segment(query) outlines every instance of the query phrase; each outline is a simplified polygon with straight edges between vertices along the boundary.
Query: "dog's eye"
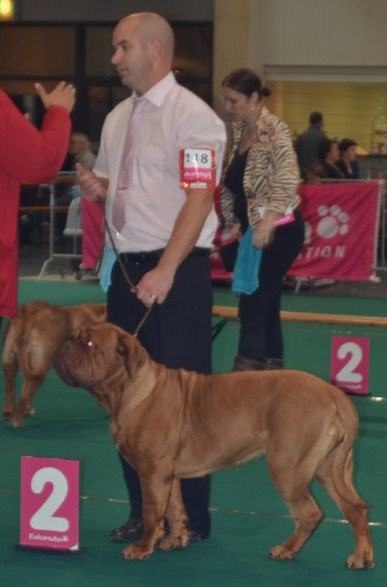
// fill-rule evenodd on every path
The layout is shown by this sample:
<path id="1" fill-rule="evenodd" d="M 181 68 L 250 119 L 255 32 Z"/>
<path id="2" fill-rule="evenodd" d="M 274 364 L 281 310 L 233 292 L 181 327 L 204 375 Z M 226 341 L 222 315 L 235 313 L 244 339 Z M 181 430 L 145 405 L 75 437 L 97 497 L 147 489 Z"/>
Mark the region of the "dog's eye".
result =
<path id="1" fill-rule="evenodd" d="M 94 350 L 95 349 L 95 345 L 93 341 L 92 340 L 88 340 L 86 343 L 86 347 L 90 350 Z"/>

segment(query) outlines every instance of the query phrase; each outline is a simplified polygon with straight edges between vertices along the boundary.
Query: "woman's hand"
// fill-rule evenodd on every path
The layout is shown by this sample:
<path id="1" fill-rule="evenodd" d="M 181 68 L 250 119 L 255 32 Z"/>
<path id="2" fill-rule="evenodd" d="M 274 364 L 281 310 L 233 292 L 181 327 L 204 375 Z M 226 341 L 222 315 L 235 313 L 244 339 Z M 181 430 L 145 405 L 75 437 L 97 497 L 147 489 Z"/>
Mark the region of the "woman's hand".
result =
<path id="1" fill-rule="evenodd" d="M 67 84 L 62 81 L 49 93 L 47 93 L 44 87 L 39 83 L 35 83 L 35 88 L 45 107 L 47 109 L 52 106 L 61 106 L 65 108 L 71 113 L 75 103 L 75 99 L 76 91 L 72 84 Z"/>
<path id="2" fill-rule="evenodd" d="M 240 223 L 236 223 L 236 224 L 231 225 L 226 228 L 223 233 L 223 240 L 228 240 L 235 239 L 239 238 L 240 234 Z"/>
<path id="3" fill-rule="evenodd" d="M 256 226 L 254 230 L 253 239 L 253 243 L 256 248 L 264 248 L 268 246 L 272 241 L 274 237 L 275 227 L 274 222 L 278 216 L 278 214 L 274 212 L 266 212 L 260 222 Z"/>

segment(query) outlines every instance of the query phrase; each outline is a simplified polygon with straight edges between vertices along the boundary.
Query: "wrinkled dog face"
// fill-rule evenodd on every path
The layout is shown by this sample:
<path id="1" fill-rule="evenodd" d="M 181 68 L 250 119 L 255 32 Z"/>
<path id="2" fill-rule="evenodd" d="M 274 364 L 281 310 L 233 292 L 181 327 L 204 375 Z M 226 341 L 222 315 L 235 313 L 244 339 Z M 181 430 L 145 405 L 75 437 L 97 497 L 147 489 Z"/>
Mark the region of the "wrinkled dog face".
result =
<path id="1" fill-rule="evenodd" d="M 77 329 L 58 351 L 54 365 L 59 376 L 69 385 L 88 389 L 98 383 L 107 379 L 118 370 L 123 363 L 122 356 L 116 352 L 121 331 L 118 327 L 106 323 L 89 327 L 84 326 Z"/>

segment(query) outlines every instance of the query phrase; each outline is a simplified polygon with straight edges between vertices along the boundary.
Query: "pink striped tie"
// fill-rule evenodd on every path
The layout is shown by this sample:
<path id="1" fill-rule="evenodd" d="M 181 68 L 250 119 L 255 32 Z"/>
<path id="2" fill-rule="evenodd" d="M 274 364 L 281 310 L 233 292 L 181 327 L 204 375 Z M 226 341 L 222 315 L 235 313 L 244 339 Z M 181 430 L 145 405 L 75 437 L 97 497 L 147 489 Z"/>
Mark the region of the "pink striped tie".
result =
<path id="1" fill-rule="evenodd" d="M 116 192 L 113 204 L 113 223 L 118 232 L 120 233 L 125 223 L 125 199 L 130 182 L 130 175 L 133 152 L 133 148 L 136 138 L 136 134 L 142 119 L 144 113 L 150 102 L 144 97 L 134 98 L 132 113 L 128 125 L 125 138 L 117 184 Z"/>

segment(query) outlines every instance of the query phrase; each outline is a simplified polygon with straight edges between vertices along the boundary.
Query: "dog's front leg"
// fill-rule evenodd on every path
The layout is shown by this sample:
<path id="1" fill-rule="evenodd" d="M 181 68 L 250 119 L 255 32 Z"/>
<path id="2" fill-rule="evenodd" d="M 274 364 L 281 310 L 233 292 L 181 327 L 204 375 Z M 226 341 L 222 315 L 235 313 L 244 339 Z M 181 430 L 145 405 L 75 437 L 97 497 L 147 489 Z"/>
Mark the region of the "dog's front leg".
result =
<path id="1" fill-rule="evenodd" d="M 174 479 L 171 494 L 168 503 L 166 516 L 169 530 L 168 534 L 162 539 L 159 548 L 165 551 L 174 549 L 185 548 L 188 544 L 188 528 L 187 530 L 188 518 L 183 503 L 180 480 Z"/>
<path id="2" fill-rule="evenodd" d="M 173 476 L 169 474 L 166 475 L 164 471 L 154 472 L 150 478 L 148 474 L 143 476 L 139 469 L 138 472 L 141 484 L 143 505 L 142 508 L 143 530 L 141 539 L 139 543 L 127 546 L 122 552 L 124 559 L 142 560 L 150 557 L 154 551 L 156 544 L 162 539 L 165 534 L 165 517 L 168 500 L 171 492 Z"/>

